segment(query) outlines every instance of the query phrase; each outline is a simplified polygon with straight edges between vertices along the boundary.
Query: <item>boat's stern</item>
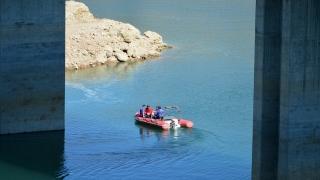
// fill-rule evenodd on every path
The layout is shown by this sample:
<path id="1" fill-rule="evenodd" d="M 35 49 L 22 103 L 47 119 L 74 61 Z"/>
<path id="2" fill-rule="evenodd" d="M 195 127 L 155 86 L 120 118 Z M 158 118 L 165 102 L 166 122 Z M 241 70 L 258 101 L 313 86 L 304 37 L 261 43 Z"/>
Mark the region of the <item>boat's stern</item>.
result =
<path id="1" fill-rule="evenodd" d="M 179 123 L 179 120 L 176 118 L 172 117 L 168 118 L 170 117 L 167 117 L 162 120 L 170 126 L 170 128 L 177 128 L 181 127 Z"/>
<path id="2" fill-rule="evenodd" d="M 180 128 L 181 127 L 179 123 L 179 120 L 175 118 L 171 120 L 173 121 L 170 123 L 170 127 L 173 128 Z"/>

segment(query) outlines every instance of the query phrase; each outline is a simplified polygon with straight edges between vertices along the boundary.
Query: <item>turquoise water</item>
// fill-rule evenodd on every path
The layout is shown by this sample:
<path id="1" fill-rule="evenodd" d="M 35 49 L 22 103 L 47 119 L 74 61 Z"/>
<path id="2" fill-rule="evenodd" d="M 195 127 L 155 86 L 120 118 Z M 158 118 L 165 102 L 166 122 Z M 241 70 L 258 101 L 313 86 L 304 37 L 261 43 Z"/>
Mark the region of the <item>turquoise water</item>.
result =
<path id="1" fill-rule="evenodd" d="M 110 1 L 102 0 L 80 0 L 87 5 L 95 16 L 108 18 L 132 24 L 142 32 L 151 30 L 159 33 L 167 44 L 175 47 L 165 51 L 159 59 L 152 60 L 122 63 L 66 73 L 66 132 L 40 133 L 35 136 L 14 135 L 1 137 L 1 151 L 6 147 L 8 152 L 12 149 L 18 150 L 8 153 L 1 152 L 0 171 L 0 179 L 23 177 L 22 179 L 251 179 L 251 153 L 252 131 L 254 33 L 255 0 L 229 0 L 124 0 Z M 179 105 L 182 110 L 182 117 L 194 121 L 194 128 L 165 131 L 135 124 L 132 116 L 143 104 L 148 104 L 152 106 Z M 20 141 L 24 143 L 25 150 L 18 145 Z"/>

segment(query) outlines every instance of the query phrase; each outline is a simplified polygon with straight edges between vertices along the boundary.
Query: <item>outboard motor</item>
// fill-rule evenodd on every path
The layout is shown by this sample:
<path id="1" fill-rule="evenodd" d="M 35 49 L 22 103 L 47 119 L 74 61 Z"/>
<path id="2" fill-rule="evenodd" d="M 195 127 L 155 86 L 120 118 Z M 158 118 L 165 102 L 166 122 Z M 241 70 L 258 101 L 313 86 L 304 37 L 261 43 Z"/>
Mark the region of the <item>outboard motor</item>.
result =
<path id="1" fill-rule="evenodd" d="M 174 120 L 173 118 L 170 124 L 171 129 L 172 128 L 176 128 L 180 127 L 180 125 L 178 119 L 175 118 Z"/>

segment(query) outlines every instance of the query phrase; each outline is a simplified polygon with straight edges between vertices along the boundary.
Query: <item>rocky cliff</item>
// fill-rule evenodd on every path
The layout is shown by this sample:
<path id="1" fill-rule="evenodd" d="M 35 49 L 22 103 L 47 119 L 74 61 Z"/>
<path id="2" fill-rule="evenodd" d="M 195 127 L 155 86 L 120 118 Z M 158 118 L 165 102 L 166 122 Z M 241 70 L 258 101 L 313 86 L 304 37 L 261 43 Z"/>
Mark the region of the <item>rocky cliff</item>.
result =
<path id="1" fill-rule="evenodd" d="M 111 62 L 120 62 L 152 58 L 160 56 L 162 51 L 168 47 L 168 45 L 162 41 L 162 37 L 155 32 L 149 31 L 144 32 L 144 35 L 141 35 L 140 31 L 132 25 L 105 18 L 103 19 L 99 19 L 94 17 L 85 4 L 73 1 L 66 1 L 66 59 L 65 64 L 66 70 L 84 68 Z"/>

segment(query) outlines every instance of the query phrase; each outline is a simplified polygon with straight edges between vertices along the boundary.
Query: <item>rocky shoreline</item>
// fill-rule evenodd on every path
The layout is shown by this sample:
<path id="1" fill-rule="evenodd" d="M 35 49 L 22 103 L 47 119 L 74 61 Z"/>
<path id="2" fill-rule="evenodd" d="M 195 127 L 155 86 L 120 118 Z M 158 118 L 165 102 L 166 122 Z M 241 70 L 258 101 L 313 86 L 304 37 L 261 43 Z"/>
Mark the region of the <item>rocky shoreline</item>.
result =
<path id="1" fill-rule="evenodd" d="M 159 57 L 162 51 L 171 47 L 162 41 L 162 37 L 158 33 L 150 31 L 145 31 L 143 36 L 140 31 L 132 25 L 104 18 L 105 19 L 99 19 L 94 17 L 85 4 L 73 1 L 66 1 L 66 53 L 65 70 L 76 70 L 103 64 L 138 60 Z"/>

